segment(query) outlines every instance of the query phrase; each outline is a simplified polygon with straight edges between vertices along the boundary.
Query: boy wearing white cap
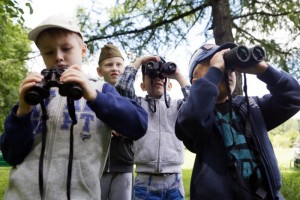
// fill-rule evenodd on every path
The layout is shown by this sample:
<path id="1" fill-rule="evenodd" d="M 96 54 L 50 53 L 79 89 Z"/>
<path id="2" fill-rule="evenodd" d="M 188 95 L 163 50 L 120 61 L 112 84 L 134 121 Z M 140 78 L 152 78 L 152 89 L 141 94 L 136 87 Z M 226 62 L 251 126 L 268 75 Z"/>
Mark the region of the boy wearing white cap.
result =
<path id="1" fill-rule="evenodd" d="M 46 74 L 30 73 L 21 84 L 19 91 L 19 101 L 12 109 L 5 122 L 5 133 L 1 136 L 0 145 L 5 160 L 13 166 L 4 199 L 10 200 L 19 199 L 92 199 L 99 200 L 101 195 L 99 178 L 104 168 L 110 142 L 112 129 L 130 138 L 137 139 L 145 134 L 147 127 L 147 113 L 136 103 L 120 96 L 110 84 L 89 79 L 81 69 L 82 59 L 86 54 L 87 48 L 79 29 L 72 20 L 64 16 L 51 16 L 31 31 L 28 36 L 30 40 L 34 41 L 41 53 L 48 73 L 54 70 L 56 73 L 52 74 L 51 79 L 47 81 Z M 34 105 L 25 98 L 29 90 L 44 83 L 38 92 L 49 90 L 49 94 L 38 101 L 39 105 Z M 82 90 L 82 98 L 74 99 L 61 91 L 64 86 L 72 83 Z M 57 75 L 57 80 L 53 81 Z M 58 87 L 50 87 L 54 85 Z"/>

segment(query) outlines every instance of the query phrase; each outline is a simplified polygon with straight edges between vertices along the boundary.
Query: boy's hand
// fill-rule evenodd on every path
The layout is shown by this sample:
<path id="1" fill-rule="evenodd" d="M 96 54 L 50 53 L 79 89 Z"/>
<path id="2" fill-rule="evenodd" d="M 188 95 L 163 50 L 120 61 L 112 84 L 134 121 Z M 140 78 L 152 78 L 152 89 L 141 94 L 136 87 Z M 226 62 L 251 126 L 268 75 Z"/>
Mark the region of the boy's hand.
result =
<path id="1" fill-rule="evenodd" d="M 215 55 L 211 58 L 210 62 L 210 66 L 212 66 L 218 68 L 222 71 L 226 70 L 225 69 L 225 63 L 224 58 L 223 58 L 225 53 L 229 51 L 230 51 L 229 47 L 228 49 L 224 49 L 214 54 Z"/>
<path id="2" fill-rule="evenodd" d="M 236 66 L 235 71 L 242 73 L 253 74 L 258 75 L 262 73 L 266 70 L 268 66 L 266 62 L 264 61 L 261 62 L 251 67 L 237 67 Z M 223 71 L 225 70 L 225 62 L 223 57 L 226 52 L 230 51 L 230 49 L 225 49 L 218 52 L 211 58 L 210 62 L 210 66 L 212 66 L 218 68 Z"/>
<path id="3" fill-rule="evenodd" d="M 145 64 L 150 61 L 154 61 L 156 62 L 160 61 L 160 60 L 159 56 L 144 56 L 137 58 L 132 64 L 133 67 L 138 70 L 139 69 L 141 65 Z"/>
<path id="4" fill-rule="evenodd" d="M 91 86 L 89 80 L 87 76 L 82 70 L 80 66 L 76 65 L 71 65 L 73 66 L 69 66 L 63 73 L 60 78 L 60 81 L 64 83 L 71 82 L 76 83 L 81 86 L 81 87 L 83 90 L 83 97 L 88 101 L 92 101 L 96 99 L 97 93 L 95 89 Z"/>
<path id="5" fill-rule="evenodd" d="M 252 74 L 257 75 L 261 74 L 266 71 L 266 70 L 268 66 L 268 64 L 264 61 L 261 62 L 253 66 L 247 67 L 237 67 L 236 70 L 237 71 L 241 73 Z"/>
<path id="6" fill-rule="evenodd" d="M 38 83 L 42 81 L 44 77 L 39 73 L 35 72 L 31 72 L 33 73 L 28 74 L 26 78 L 24 79 L 19 88 L 19 106 L 16 115 L 19 117 L 23 116 L 29 113 L 32 109 L 32 105 L 28 104 L 25 100 L 24 97 L 27 91 L 31 88 L 37 83 Z"/>
<path id="7" fill-rule="evenodd" d="M 177 65 L 175 73 L 171 74 L 167 75 L 169 74 L 163 74 L 163 76 L 170 79 L 174 79 L 177 80 L 181 87 L 184 87 L 188 85 L 188 82 L 183 75 L 180 70 L 178 66 Z"/>

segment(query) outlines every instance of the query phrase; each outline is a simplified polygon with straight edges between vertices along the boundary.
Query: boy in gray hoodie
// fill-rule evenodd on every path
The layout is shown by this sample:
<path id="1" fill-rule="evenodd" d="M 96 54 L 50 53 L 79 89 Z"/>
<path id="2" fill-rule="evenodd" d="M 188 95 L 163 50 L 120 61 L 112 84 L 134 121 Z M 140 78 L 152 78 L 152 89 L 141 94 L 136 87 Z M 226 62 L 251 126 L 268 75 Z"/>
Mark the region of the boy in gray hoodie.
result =
<path id="1" fill-rule="evenodd" d="M 187 98 L 189 87 L 188 83 L 177 67 L 173 74 L 166 74 L 162 73 L 156 76 L 156 70 L 153 76 L 146 72 L 147 63 L 164 63 L 159 56 L 144 56 L 136 60 L 131 66 L 127 66 L 124 72 L 115 86 L 119 93 L 124 96 L 127 96 L 138 101 L 148 114 L 148 125 L 147 134 L 139 140 L 133 142 L 134 160 L 136 167 L 136 174 L 133 192 L 133 199 L 184 199 L 184 193 L 182 179 L 182 173 L 181 166 L 184 160 L 184 150 L 183 143 L 176 138 L 174 127 L 179 107 L 182 100 L 176 99 L 172 99 L 165 93 L 172 88 L 172 83 L 167 79 L 171 78 L 176 80 L 182 88 L 184 98 Z M 136 74 L 141 65 L 142 67 L 143 81 L 141 85 L 142 90 L 146 91 L 147 95 L 143 98 L 135 96 L 134 83 Z"/>
<path id="2" fill-rule="evenodd" d="M 112 129 L 123 134 L 127 137 L 137 139 L 143 136 L 147 128 L 147 114 L 140 106 L 126 98 L 120 96 L 110 84 L 89 79 L 81 69 L 82 59 L 87 54 L 87 48 L 79 29 L 72 20 L 64 16 L 50 16 L 28 34 L 30 40 L 34 41 L 41 53 L 47 70 L 43 74 L 37 73 L 29 73 L 20 86 L 18 103 L 12 109 L 5 122 L 5 131 L 0 139 L 0 145 L 5 160 L 13 166 L 10 175 L 8 187 L 5 194 L 4 199 L 9 200 L 21 199 L 25 200 L 40 199 L 88 199 L 99 200 L 101 195 L 99 178 L 103 172 L 110 142 Z M 68 84 L 73 84 L 80 88 L 82 98 L 74 98 L 69 93 L 71 88 L 64 88 Z M 38 101 L 36 105 L 27 98 L 29 93 L 34 87 L 43 98 Z M 47 73 L 51 73 L 51 78 L 47 77 Z M 49 88 L 52 84 L 58 87 Z M 31 95 L 35 97 L 40 95 Z"/>

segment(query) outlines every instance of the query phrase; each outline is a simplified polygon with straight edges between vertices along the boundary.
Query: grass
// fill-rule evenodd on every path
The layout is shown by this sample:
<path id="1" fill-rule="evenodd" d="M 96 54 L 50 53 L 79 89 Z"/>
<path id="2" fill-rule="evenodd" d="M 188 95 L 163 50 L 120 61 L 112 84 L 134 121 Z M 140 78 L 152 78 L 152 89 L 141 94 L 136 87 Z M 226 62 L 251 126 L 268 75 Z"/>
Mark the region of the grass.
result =
<path id="1" fill-rule="evenodd" d="M 6 186 L 7 186 L 9 173 L 10 167 L 0 167 L 0 200 L 2 200 Z"/>
<path id="2" fill-rule="evenodd" d="M 286 200 L 293 200 L 300 199 L 300 193 L 298 192 L 300 187 L 300 169 L 296 169 L 291 165 L 292 155 L 292 149 L 285 149 L 277 148 L 275 150 L 276 156 L 278 160 L 279 165 L 282 176 L 282 193 Z M 190 200 L 190 194 L 189 190 L 190 186 L 190 179 L 192 171 L 193 163 L 195 155 L 187 151 L 185 153 L 185 162 L 182 167 L 183 169 L 183 181 L 185 190 L 185 194 L 186 200 Z M 2 200 L 5 189 L 7 186 L 10 167 L 0 167 L 0 200 Z"/>

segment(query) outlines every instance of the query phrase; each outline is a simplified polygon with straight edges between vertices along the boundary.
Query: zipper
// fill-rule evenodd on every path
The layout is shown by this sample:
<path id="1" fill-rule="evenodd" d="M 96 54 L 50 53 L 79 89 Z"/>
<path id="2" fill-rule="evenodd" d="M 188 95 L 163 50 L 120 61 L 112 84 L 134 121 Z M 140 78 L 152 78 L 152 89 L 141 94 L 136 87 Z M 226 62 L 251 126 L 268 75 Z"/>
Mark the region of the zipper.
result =
<path id="1" fill-rule="evenodd" d="M 160 120 L 161 122 L 160 109 L 160 98 L 157 102 L 156 100 L 157 104 L 156 108 L 157 108 L 159 109 L 155 111 L 158 113 L 159 124 L 158 128 L 159 126 L 158 135 L 158 154 L 157 167 L 156 171 L 159 173 L 161 172 L 160 165 L 160 159 L 161 143 L 161 127 L 160 127 L 161 125 Z"/>
<path id="2" fill-rule="evenodd" d="M 218 131 L 217 136 L 219 140 L 218 141 L 218 142 L 222 147 L 225 153 L 227 150 L 224 143 L 223 137 L 221 131 L 222 133 L 222 131 L 218 125 L 217 124 L 213 124 L 214 127 L 215 125 Z M 230 191 L 232 191 L 234 190 L 233 181 L 232 183 L 231 179 L 227 179 L 228 181 L 229 186 L 230 184 Z M 228 194 L 230 197 L 230 199 L 233 198 L 232 192 L 231 192 Z M 227 155 L 225 156 L 226 158 L 226 163 L 229 163 L 229 160 Z M 217 113 L 215 109 L 214 111 L 214 115 L 217 116 Z M 231 176 L 230 173 L 229 169 L 227 170 L 229 175 L 230 176 Z M 213 127 L 212 128 L 213 130 Z"/>
<path id="3" fill-rule="evenodd" d="M 59 104 L 57 107 L 59 109 L 55 109 L 54 116 L 57 116 L 58 113 L 60 117 L 55 117 L 54 121 L 53 119 L 53 124 L 49 125 L 47 122 L 46 146 L 45 156 L 44 161 L 47 160 L 47 164 L 45 165 L 44 166 L 44 172 L 47 172 L 45 173 L 44 174 L 44 183 L 47 183 L 45 184 L 44 185 L 44 195 L 46 195 L 47 184 L 48 180 L 49 173 L 51 166 L 53 152 L 55 141 L 56 136 L 57 138 L 57 132 L 59 132 L 54 130 L 57 130 L 58 124 L 63 116 L 60 115 L 61 110 L 65 109 L 64 108 L 64 102 L 66 102 L 66 98 L 59 96 L 58 91 L 59 90 L 55 90 L 55 95 L 56 95 L 53 99 L 53 100 L 56 98 L 61 98 L 58 100 L 57 99 L 54 101 L 58 101 Z M 50 102 L 49 102 L 47 106 L 47 108 L 49 108 L 48 106 Z M 55 132 L 55 134 L 51 134 L 54 132 Z"/>
<path id="4" fill-rule="evenodd" d="M 262 159 L 262 163 L 264 167 L 266 176 L 267 179 L 269 184 L 269 188 L 273 197 L 276 196 L 276 192 L 274 190 L 275 186 L 274 173 L 272 168 L 271 168 L 266 155 L 265 153 L 265 149 L 256 133 L 257 133 L 257 128 L 256 130 L 255 126 L 252 126 L 252 116 L 250 113 L 250 116 L 249 116 L 251 120 L 250 121 L 252 132 L 253 134 L 252 135 L 256 142 L 259 146 L 258 147 L 260 151 Z M 243 113 L 244 117 L 245 117 L 247 112 L 244 106 L 241 106 L 239 107 Z"/>
<path id="5" fill-rule="evenodd" d="M 110 147 L 109 150 L 106 162 L 107 162 L 107 171 L 105 172 L 110 172 L 110 165 L 111 167 L 110 160 L 110 153 L 111 155 L 110 151 Z"/>

